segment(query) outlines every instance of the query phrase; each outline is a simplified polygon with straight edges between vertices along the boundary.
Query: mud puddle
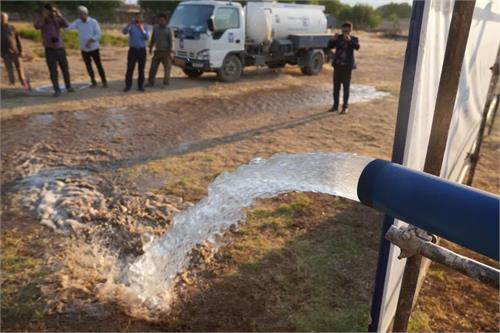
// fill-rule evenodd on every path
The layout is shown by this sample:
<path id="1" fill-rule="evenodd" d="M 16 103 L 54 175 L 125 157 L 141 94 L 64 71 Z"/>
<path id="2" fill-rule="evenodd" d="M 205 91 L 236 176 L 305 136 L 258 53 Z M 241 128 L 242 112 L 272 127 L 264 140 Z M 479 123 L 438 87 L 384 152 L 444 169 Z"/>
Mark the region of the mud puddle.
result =
<path id="1" fill-rule="evenodd" d="M 224 133 L 236 135 L 241 131 L 252 131 L 252 118 L 262 115 L 269 115 L 269 122 L 273 121 L 272 117 L 289 116 L 306 109 L 321 108 L 325 110 L 332 104 L 331 87 L 327 84 L 299 88 L 270 90 L 228 98 L 221 97 L 186 100 L 180 100 L 166 104 L 145 103 L 142 108 L 115 108 L 25 116 L 4 120 L 1 124 L 1 135 L 2 183 L 29 176 L 46 167 L 77 167 L 102 166 L 109 162 L 134 163 L 133 158 L 153 156 L 159 154 L 166 155 L 190 152 L 191 147 L 197 147 L 197 142 L 211 136 L 212 129 L 218 124 L 224 124 Z M 351 85 L 351 103 L 365 102 L 386 97 L 388 93 L 377 91 L 374 87 L 359 85 Z M 229 123 L 234 120 L 247 120 L 248 128 L 230 128 Z"/>
<path id="2" fill-rule="evenodd" d="M 152 314 L 143 309 L 138 299 L 123 285 L 121 276 L 123 267 L 141 255 L 152 239 L 165 234 L 169 228 L 174 214 L 191 206 L 178 197 L 147 192 L 135 192 L 123 185 L 114 183 L 104 175 L 88 170 L 57 168 L 40 171 L 24 178 L 14 186 L 15 193 L 9 196 L 9 207 L 16 207 L 30 213 L 44 226 L 51 228 L 54 232 L 68 236 L 62 245 L 62 251 L 46 257 L 46 263 L 54 272 L 41 288 L 48 301 L 47 312 L 51 314 L 58 313 L 83 312 L 87 314 L 102 311 L 102 304 L 109 302 L 120 304 L 124 312 L 136 317 L 147 318 Z"/>

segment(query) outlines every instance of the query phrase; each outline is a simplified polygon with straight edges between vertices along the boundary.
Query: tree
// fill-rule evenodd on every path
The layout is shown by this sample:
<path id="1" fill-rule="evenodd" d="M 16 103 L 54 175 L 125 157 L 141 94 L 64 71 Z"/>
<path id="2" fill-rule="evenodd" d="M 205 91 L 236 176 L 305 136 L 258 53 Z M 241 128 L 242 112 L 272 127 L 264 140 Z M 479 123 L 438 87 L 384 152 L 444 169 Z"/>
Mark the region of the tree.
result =
<path id="1" fill-rule="evenodd" d="M 325 13 L 332 15 L 337 18 L 337 25 L 341 25 L 345 21 L 350 21 L 354 24 L 355 28 L 364 29 L 372 29 L 378 26 L 382 20 L 379 14 L 371 6 L 358 4 L 352 7 L 348 5 L 341 3 L 340 0 L 309 0 L 308 3 L 311 4 L 321 5 L 325 6 Z"/>
<path id="2" fill-rule="evenodd" d="M 2 1 L 2 11 L 19 14 L 23 17 L 31 17 L 33 13 L 40 12 L 47 3 L 49 3 L 67 12 L 76 12 L 77 6 L 82 5 L 87 7 L 91 15 L 99 18 L 106 19 L 113 17 L 114 13 L 114 9 L 122 4 L 122 0 L 109 0 L 105 1 L 93 0 L 85 0 L 81 1 Z"/>
<path id="3" fill-rule="evenodd" d="M 139 0 L 138 3 L 145 12 L 156 15 L 162 13 L 172 13 L 181 1 L 155 1 Z"/>
<path id="4" fill-rule="evenodd" d="M 30 13 L 38 11 L 42 9 L 45 3 L 40 1 L 14 1 L 8 0 L 10 1 L 2 1 L 1 6 L 2 11 L 9 13 Z"/>
<path id="5" fill-rule="evenodd" d="M 309 3 L 312 4 L 320 5 L 325 6 L 325 13 L 328 14 L 335 16 L 335 17 L 339 17 L 340 12 L 346 8 L 351 6 L 347 5 L 346 5 L 340 2 L 340 0 L 310 0 Z"/>
<path id="6" fill-rule="evenodd" d="M 58 8 L 64 9 L 68 12 L 73 11 L 76 13 L 76 8 L 81 5 L 87 7 L 91 16 L 100 18 L 101 19 L 109 19 L 114 17 L 114 10 L 121 5 L 122 5 L 123 1 L 119 0 L 108 0 L 104 1 L 94 0 L 74 1 L 56 1 L 52 3 Z"/>
<path id="7" fill-rule="evenodd" d="M 412 9 L 408 3 L 392 3 L 385 5 L 381 6 L 376 9 L 377 13 L 387 20 L 394 20 L 395 16 L 397 19 L 406 18 L 410 18 Z"/>

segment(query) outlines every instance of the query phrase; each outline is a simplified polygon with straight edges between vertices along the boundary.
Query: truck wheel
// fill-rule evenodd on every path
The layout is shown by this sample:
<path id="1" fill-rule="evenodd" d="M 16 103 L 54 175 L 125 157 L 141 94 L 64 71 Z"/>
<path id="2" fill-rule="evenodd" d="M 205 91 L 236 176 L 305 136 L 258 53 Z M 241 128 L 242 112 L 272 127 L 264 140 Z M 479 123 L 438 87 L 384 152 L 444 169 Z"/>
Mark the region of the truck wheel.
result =
<path id="1" fill-rule="evenodd" d="M 196 78 L 200 77 L 203 73 L 203 70 L 194 69 L 182 68 L 183 72 L 190 78 Z"/>
<path id="2" fill-rule="evenodd" d="M 320 73 L 322 69 L 324 62 L 324 57 L 322 52 L 320 51 L 315 51 L 309 58 L 309 60 L 307 64 L 303 67 L 301 67 L 301 72 L 306 75 L 316 75 Z"/>
<path id="3" fill-rule="evenodd" d="M 237 56 L 233 55 L 228 55 L 224 60 L 222 67 L 218 71 L 218 76 L 221 81 L 226 82 L 230 82 L 238 80 L 241 76 L 242 72 L 242 65 L 241 61 Z"/>

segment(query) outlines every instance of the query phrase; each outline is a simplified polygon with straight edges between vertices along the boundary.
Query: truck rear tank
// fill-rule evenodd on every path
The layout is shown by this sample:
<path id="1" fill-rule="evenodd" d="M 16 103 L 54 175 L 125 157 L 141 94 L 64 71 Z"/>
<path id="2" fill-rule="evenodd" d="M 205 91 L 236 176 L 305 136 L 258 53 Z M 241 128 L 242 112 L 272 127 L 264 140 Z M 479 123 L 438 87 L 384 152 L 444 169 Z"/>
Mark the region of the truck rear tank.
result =
<path id="1" fill-rule="evenodd" d="M 321 34 L 327 32 L 327 20 L 324 12 L 324 6 L 277 3 L 275 2 L 248 2 L 245 7 L 246 27 L 246 43 L 264 45 L 269 44 L 275 39 L 285 39 L 294 34 Z"/>

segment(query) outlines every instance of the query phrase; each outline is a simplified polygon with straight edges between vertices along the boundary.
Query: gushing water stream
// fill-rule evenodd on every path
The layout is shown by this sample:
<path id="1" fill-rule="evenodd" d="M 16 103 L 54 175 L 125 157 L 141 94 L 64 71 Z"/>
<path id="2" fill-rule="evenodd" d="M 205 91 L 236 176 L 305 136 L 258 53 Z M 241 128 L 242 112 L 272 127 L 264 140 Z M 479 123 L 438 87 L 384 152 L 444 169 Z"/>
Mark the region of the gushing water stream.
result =
<path id="1" fill-rule="evenodd" d="M 267 198 L 291 191 L 324 193 L 339 196 L 358 201 L 356 190 L 358 179 L 363 169 L 372 159 L 347 153 L 306 153 L 289 155 L 284 154 L 276 155 L 268 159 L 256 159 L 233 172 L 220 175 L 209 187 L 207 197 L 194 206 L 176 215 L 170 229 L 164 236 L 144 246 L 145 253 L 129 266 L 125 273 L 125 279 L 132 290 L 148 308 L 158 310 L 167 310 L 172 301 L 175 276 L 186 267 L 191 250 L 204 241 L 213 242 L 215 236 L 243 219 L 244 215 L 243 209 L 251 205 L 258 198 Z"/>

